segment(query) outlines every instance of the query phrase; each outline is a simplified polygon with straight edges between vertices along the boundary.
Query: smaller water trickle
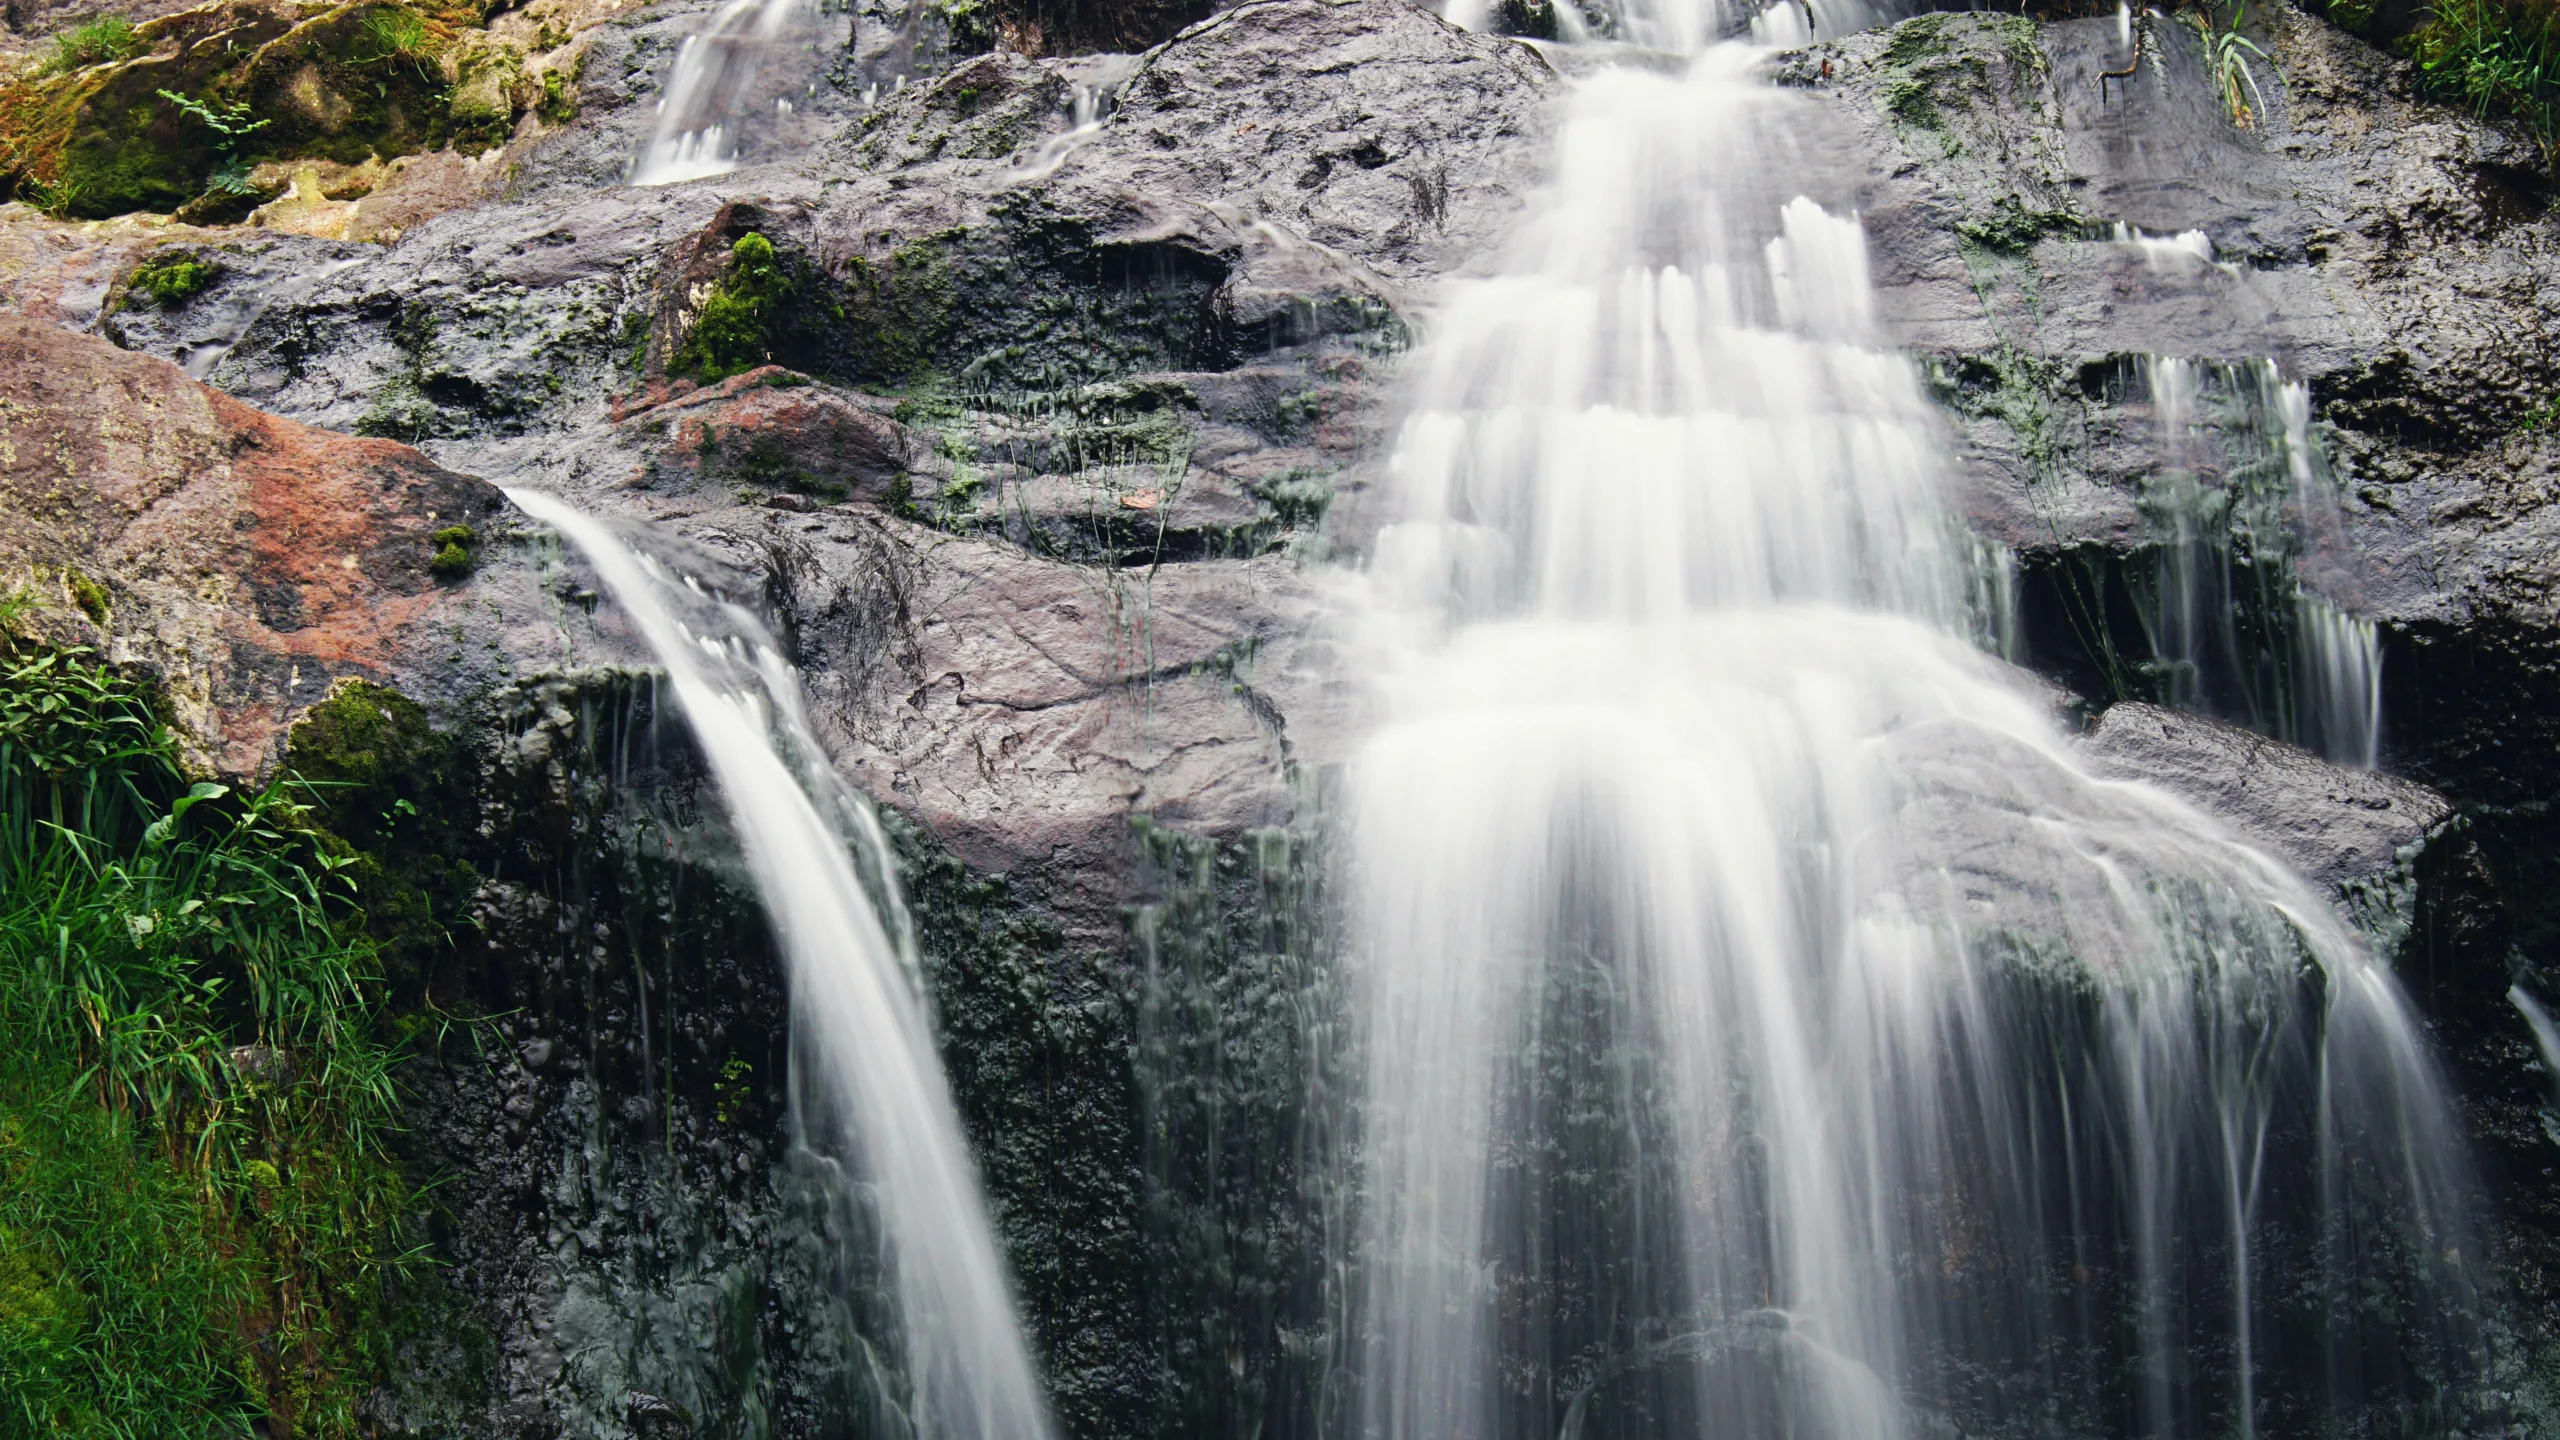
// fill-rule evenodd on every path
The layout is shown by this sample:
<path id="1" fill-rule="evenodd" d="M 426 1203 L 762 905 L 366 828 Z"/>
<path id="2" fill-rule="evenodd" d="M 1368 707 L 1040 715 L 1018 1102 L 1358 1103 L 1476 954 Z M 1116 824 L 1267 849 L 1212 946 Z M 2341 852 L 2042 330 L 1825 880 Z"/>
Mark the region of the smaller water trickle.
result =
<path id="1" fill-rule="evenodd" d="M 2159 236 L 2119 222 L 2113 226 L 2112 241 L 2140 253 L 2153 273 L 2175 274 L 2199 267 L 2208 266 L 2236 274 L 2236 267 L 2218 261 L 2211 239 L 2203 230 L 2193 229 L 2166 236 Z"/>
<path id="2" fill-rule="evenodd" d="M 887 840 L 867 802 L 838 777 L 808 727 L 797 677 L 755 615 L 632 547 L 611 527 L 546 494 L 508 490 L 510 501 L 581 551 L 651 650 L 701 747 L 791 973 L 795 1099 L 811 1145 L 850 1151 L 878 1206 L 904 1331 L 905 1434 L 959 1440 L 1040 1440 L 1049 1433 L 1045 1405 L 1019 1325 L 947 1080 L 938 1062 L 917 959 Z"/>
<path id="3" fill-rule="evenodd" d="M 730 0 L 714 12 L 706 28 L 684 40 L 658 106 L 659 120 L 630 172 L 633 185 L 660 185 L 725 173 L 736 168 L 760 131 L 788 120 L 793 113 L 792 95 L 805 93 L 813 78 L 817 12 L 810 0 Z"/>
<path id="4" fill-rule="evenodd" d="M 2140 498 L 2154 531 L 2159 557 L 2147 598 L 2158 698 L 2171 705 L 2241 721 L 2344 763 L 2371 767 L 2379 750 L 2381 653 L 2378 627 L 2341 598 L 2356 592 L 2356 568 L 2333 475 L 2313 431 L 2307 386 L 2283 379 L 2272 360 L 2203 361 L 2153 355 L 2139 363 L 2160 439 L 2160 463 Z"/>
<path id="5" fill-rule="evenodd" d="M 1136 69 L 1138 56 L 1107 54 L 1089 57 L 1068 70 L 1070 96 L 1066 111 L 1067 129 L 1044 140 L 1028 164 L 1006 177 L 1012 184 L 1044 179 L 1056 172 L 1069 155 L 1099 134 L 1105 123 L 1117 109 L 1117 90 Z"/>

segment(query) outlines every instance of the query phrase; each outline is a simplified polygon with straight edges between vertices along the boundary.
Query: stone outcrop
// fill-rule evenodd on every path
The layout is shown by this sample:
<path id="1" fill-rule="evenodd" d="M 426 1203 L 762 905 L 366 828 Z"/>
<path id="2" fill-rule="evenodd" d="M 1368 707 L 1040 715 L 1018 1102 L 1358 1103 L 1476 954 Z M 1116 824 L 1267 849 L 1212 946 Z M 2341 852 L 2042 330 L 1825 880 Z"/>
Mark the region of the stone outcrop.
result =
<path id="1" fill-rule="evenodd" d="M 2124 702 L 2105 711 L 2080 747 L 2101 773 L 2155 784 L 2218 816 L 2313 883 L 2338 890 L 2384 879 L 2408 864 L 2453 814 L 2451 803 L 2433 790 L 2389 775 L 2329 764 L 2306 751 L 2227 724 L 2141 702 Z"/>
<path id="2" fill-rule="evenodd" d="M 2560 444 L 2546 417 L 2560 385 L 2560 229 L 2540 153 L 2523 133 L 2412 98 L 2413 70 L 2301 10 L 2264 11 L 2280 101 L 2246 130 L 2223 114 L 2190 25 L 2150 21 L 2147 59 L 2129 80 L 2102 77 L 2126 56 L 2113 19 L 2036 26 L 2018 18 L 1931 16 L 1802 51 L 1780 63 L 1777 78 L 1814 94 L 1838 145 L 1878 160 L 1862 203 L 1887 327 L 1929 364 L 1962 446 L 1967 506 L 1977 526 L 2018 550 L 2057 617 L 2067 556 L 2134 556 L 2164 530 L 2144 481 L 2165 463 L 2159 397 L 2143 369 L 2150 357 L 2234 366 L 2262 360 L 2307 389 L 2313 437 L 2335 477 L 2334 496 L 2289 497 L 2314 506 L 2320 589 L 2384 625 L 2389 742 L 2398 761 L 2431 782 L 2513 798 L 2553 787 L 2560 614 L 2552 609 L 2560 520 L 2547 484 Z M 2032 631 L 2039 666 L 2069 672 L 2085 639 Z M 2104 639 L 2138 653 L 2145 641 L 2121 616 Z M 2211 254 L 2161 242 L 2199 231 Z M 2121 592 L 2084 602 L 2095 611 L 2121 608 Z"/>
<path id="3" fill-rule="evenodd" d="M 249 776 L 272 769 L 287 725 L 342 677 L 364 678 L 424 694 L 452 695 L 495 678 L 485 656 L 465 655 L 453 637 L 466 610 L 493 600 L 463 574 L 436 575 L 437 531 L 454 525 L 492 531 L 504 502 L 487 484 L 439 468 L 405 445 L 340 436 L 264 414 L 188 378 L 173 366 L 43 323 L 0 314 L 0 367 L 10 378 L 0 409 L 0 563 L 84 609 L 110 658 L 154 671 L 184 726 L 222 771 Z"/>
<path id="4" fill-rule="evenodd" d="M 1306 1423 L 1324 1346 L 1322 1145 L 1305 1097 L 1328 1080 L 1324 779 L 1347 723 L 1313 562 L 1361 545 L 1394 369 L 1439 280 L 1495 253 L 1543 163 L 1561 82 L 1539 51 L 1390 0 L 1250 0 L 1129 61 L 1108 120 L 1071 136 L 1067 105 L 1098 71 L 1017 52 L 1071 45 L 1061 28 L 956 63 L 875 5 L 857 13 L 842 79 L 907 78 L 867 111 L 835 88 L 749 169 L 655 190 L 620 185 L 686 17 L 583 15 L 573 123 L 522 122 L 499 185 L 462 184 L 369 232 L 326 175 L 267 231 L 0 224 L 1 364 L 7 559 L 73 604 L 95 580 L 113 653 L 163 669 L 223 769 L 263 768 L 296 710 L 349 678 L 412 694 L 460 745 L 418 773 L 444 777 L 452 942 L 412 977 L 453 1013 L 501 1016 L 423 1064 L 416 1158 L 489 1198 L 441 1212 L 436 1239 L 483 1357 L 418 1345 L 386 1423 L 529 1435 L 745 1429 L 755 1403 L 814 1434 L 872 1399 L 827 1390 L 840 1367 L 793 1317 L 867 1292 L 823 1259 L 860 1221 L 787 1144 L 780 978 L 698 797 L 699 773 L 641 678 L 580 665 L 639 657 L 575 559 L 518 530 L 477 473 L 655 527 L 783 619 L 827 745 L 897 832 L 952 1071 L 1064 1424 L 1071 1433 L 1234 1433 Z M 2404 66 L 2282 6 L 2266 21 L 2285 100 L 2248 131 L 2214 109 L 2191 34 L 2156 23 L 2151 62 L 2119 86 L 2113 22 L 1933 15 L 1777 58 L 1774 77 L 1811 95 L 1801 170 L 1776 178 L 1865 219 L 1886 336 L 1917 354 L 1946 413 L 1968 517 L 2021 559 L 2027 664 L 2078 689 L 2094 766 L 2164 786 L 2318 882 L 2400 953 L 2497 1175 L 2547 1183 L 2542 1094 L 2503 995 L 2552 966 L 2545 804 L 2560 781 L 2548 404 L 2560 387 L 2549 188 L 2519 136 L 2410 98 Z M 2384 630 L 2388 771 L 2363 772 L 2114 690 L 2089 651 L 2146 644 L 2131 621 L 2095 637 L 2061 609 L 2072 574 L 2121 587 L 2159 545 L 2156 357 L 2249 365 L 2305 385 L 2338 516 L 2296 560 Z M 705 386 L 678 371 L 748 234 L 771 242 L 782 298 L 753 312 L 746 370 Z M 1945 770 L 1947 824 L 2032 826 L 2035 776 L 1915 754 Z M 2494 1239 L 2534 1305 L 2560 1264 L 2560 1224 L 2543 1207 Z M 1963 883 L 2024 894 L 2044 884 L 1995 833 L 1964 857 Z M 170 305 L 133 297 L 138 264 L 192 257 L 211 267 L 204 290 Z M 457 518 L 481 534 L 468 577 L 434 575 L 432 533 Z"/>

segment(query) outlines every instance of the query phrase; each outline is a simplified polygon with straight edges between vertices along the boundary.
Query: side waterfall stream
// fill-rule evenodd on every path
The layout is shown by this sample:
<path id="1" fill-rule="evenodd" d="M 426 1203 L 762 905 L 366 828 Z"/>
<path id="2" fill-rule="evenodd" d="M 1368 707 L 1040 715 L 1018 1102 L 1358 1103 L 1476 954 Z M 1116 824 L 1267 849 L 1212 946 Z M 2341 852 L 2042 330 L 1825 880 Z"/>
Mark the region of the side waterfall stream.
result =
<path id="1" fill-rule="evenodd" d="M 882 1218 L 903 1328 L 907 1434 L 963 1440 L 1037 1440 L 1048 1433 L 1045 1405 L 1016 1315 L 950 1090 L 938 1059 L 890 852 L 870 807 L 838 777 L 807 728 L 797 679 L 756 617 L 637 552 L 610 527 L 545 494 L 510 489 L 509 499 L 584 554 L 664 670 L 703 753 L 791 971 L 796 1090 L 804 1129 L 817 1145 L 850 1148 Z"/>
<path id="2" fill-rule="evenodd" d="M 2031 684 L 1973 643 L 2000 620 L 1946 495 L 1947 461 L 1914 370 L 1876 330 L 1859 221 L 1801 196 L 1808 100 L 1757 83 L 1743 45 L 1603 67 L 1575 83 L 1544 192 L 1500 274 L 1456 286 L 1409 366 L 1414 399 L 1390 463 L 1393 512 L 1355 589 L 1350 642 L 1382 713 L 1347 784 L 1357 1006 L 1366 1056 L 1359 1171 L 1356 1433 L 1392 1438 L 1698 1434 L 1868 1440 L 1915 1434 L 2303 1435 L 2355 1423 L 2418 1429 L 2464 1404 L 2478 1342 L 2465 1256 L 2463 1160 L 2415 1026 L 2388 973 L 2305 883 L 2164 793 L 2089 775 Z"/>

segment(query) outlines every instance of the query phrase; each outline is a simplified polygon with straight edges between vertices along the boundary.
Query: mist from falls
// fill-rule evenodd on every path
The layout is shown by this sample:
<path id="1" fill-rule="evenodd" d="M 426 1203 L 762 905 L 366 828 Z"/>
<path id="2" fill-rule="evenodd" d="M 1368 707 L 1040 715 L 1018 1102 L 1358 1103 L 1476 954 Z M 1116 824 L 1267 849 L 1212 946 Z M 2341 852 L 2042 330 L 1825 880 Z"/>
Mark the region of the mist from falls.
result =
<path id="1" fill-rule="evenodd" d="M 1499 274 L 1454 285 L 1409 364 L 1411 405 L 1389 463 L 1391 516 L 1357 577 L 1347 649 L 1381 716 L 1344 786 L 1359 1045 L 1354 1430 L 1371 1437 L 2113 1435 L 2304 1433 L 2454 1408 L 2476 1357 L 2463 1160 L 2414 1024 L 2388 973 L 2303 881 L 2163 792 L 2091 776 L 2033 684 L 1983 650 L 2004 591 L 1946 503 L 1947 459 L 1914 369 L 1877 334 L 1858 218 L 1803 196 L 1811 102 L 1754 81 L 1755 51 L 1734 44 L 1686 62 L 1605 65 L 1574 83 L 1544 191 Z"/>
<path id="2" fill-rule="evenodd" d="M 635 549 L 607 525 L 539 492 L 508 490 L 512 502 L 581 551 L 656 658 L 703 753 L 790 972 L 794 1038 L 793 1101 L 804 1144 L 850 1157 L 879 1215 L 898 1301 L 904 1381 L 896 1433 L 947 1440 L 1039 1440 L 1050 1432 L 1044 1400 L 1026 1347 L 948 1082 L 941 1068 L 890 849 L 867 802 L 841 780 L 807 727 L 798 680 L 755 615 Z"/>

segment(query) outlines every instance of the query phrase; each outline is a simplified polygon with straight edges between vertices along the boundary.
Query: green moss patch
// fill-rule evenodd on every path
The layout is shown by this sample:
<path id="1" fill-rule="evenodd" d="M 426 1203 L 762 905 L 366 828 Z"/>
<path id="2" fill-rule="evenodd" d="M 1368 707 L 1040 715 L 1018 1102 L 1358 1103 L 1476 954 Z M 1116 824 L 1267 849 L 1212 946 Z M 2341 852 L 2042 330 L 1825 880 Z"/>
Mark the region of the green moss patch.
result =
<path id="1" fill-rule="evenodd" d="M 454 580 L 469 574 L 474 567 L 473 551 L 479 541 L 476 532 L 468 525 L 451 525 L 436 531 L 430 538 L 431 549 L 430 572 L 439 579 Z"/>
<path id="2" fill-rule="evenodd" d="M 711 384 L 769 362 L 783 309 L 794 290 L 793 281 L 770 241 L 759 232 L 748 232 L 733 244 L 729 262 L 703 303 L 668 369 L 671 374 Z"/>
<path id="3" fill-rule="evenodd" d="M 163 309 L 179 308 L 205 290 L 219 273 L 218 265 L 190 253 L 150 257 L 132 275 L 127 294 L 143 296 Z"/>

